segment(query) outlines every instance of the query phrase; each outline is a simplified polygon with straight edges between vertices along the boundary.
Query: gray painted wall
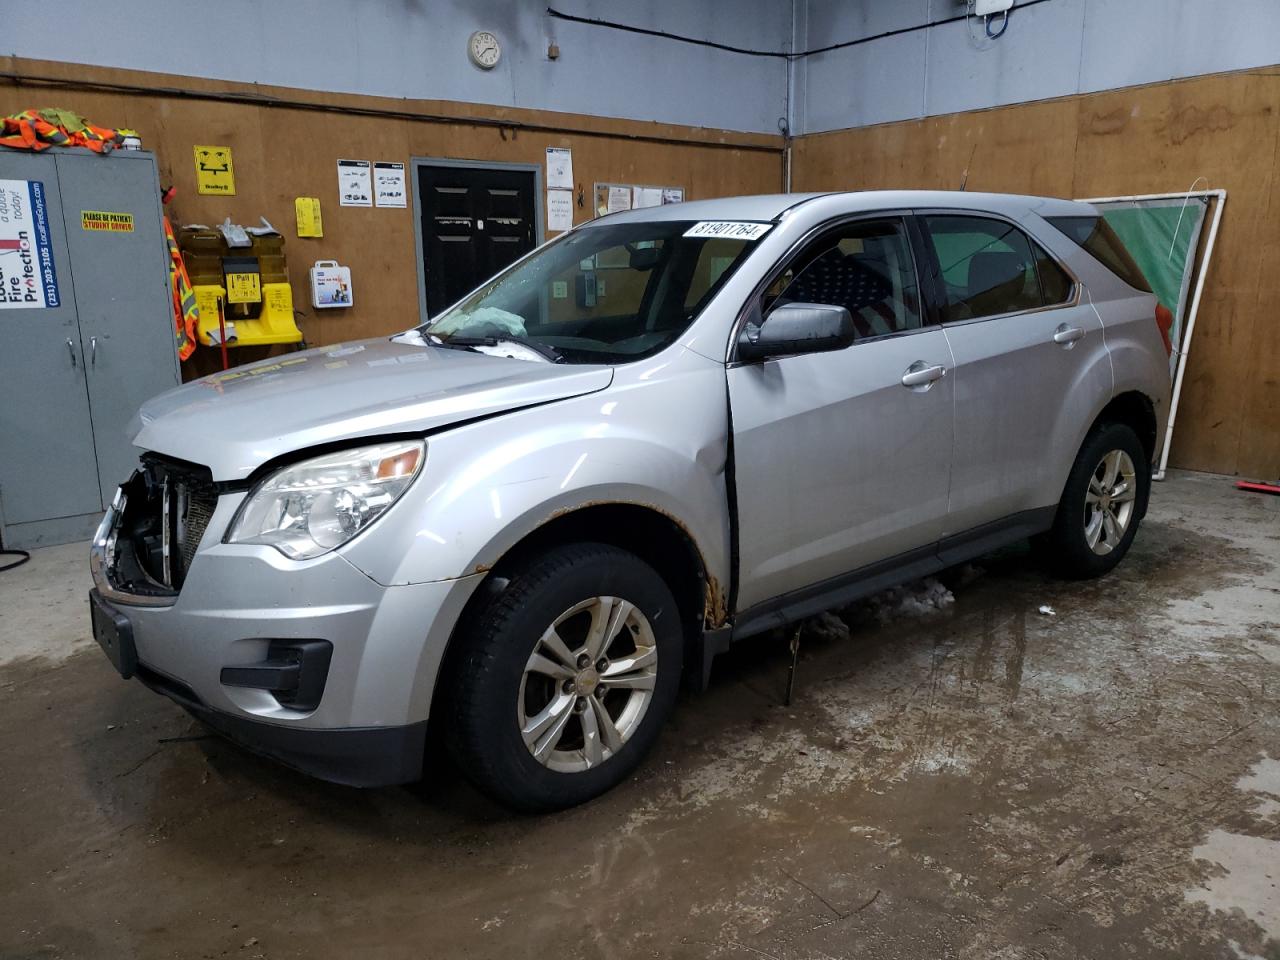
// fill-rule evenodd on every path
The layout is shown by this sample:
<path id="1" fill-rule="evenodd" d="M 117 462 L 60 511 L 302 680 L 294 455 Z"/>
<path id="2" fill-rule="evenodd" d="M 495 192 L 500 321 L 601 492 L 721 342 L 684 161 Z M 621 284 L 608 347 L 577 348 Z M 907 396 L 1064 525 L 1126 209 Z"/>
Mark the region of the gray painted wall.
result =
<path id="1" fill-rule="evenodd" d="M 786 69 L 783 60 L 754 58 L 670 41 L 553 20 L 544 14 L 548 0 L 214 0 L 43 0 L 5 6 L 2 52 L 24 57 L 361 94 L 460 101 L 775 133 L 786 106 Z M 551 0 L 566 13 L 621 22 L 747 47 L 785 48 L 791 29 L 791 0 Z M 492 29 L 503 42 L 503 60 L 488 73 L 471 66 L 464 45 L 475 29 Z M 556 63 L 546 59 L 547 43 L 554 37 L 562 52 Z"/>
<path id="2" fill-rule="evenodd" d="M 6 9 L 6 54 L 332 91 L 471 102 L 774 133 L 790 102 L 793 133 L 809 133 L 1068 95 L 1280 62 L 1280 0 L 1052 0 L 1015 12 L 1006 36 L 997 41 L 974 37 L 972 23 L 947 24 L 787 63 L 550 19 L 543 0 L 223 0 L 201 4 L 184 0 L 43 0 Z M 762 50 L 809 48 L 950 18 L 965 9 L 960 0 L 550 0 L 563 11 Z M 465 41 L 474 29 L 492 29 L 504 43 L 503 62 L 490 73 L 475 69 L 466 58 Z M 562 48 L 558 62 L 545 58 L 551 38 Z"/>
<path id="3" fill-rule="evenodd" d="M 810 133 L 1048 98 L 1272 64 L 1280 62 L 1280 2 L 1276 0 L 1053 0 L 1019 11 L 1016 7 L 1006 34 L 995 42 L 986 39 L 981 30 L 961 21 L 807 58 L 796 65 L 795 132 Z M 953 17 L 965 9 L 959 0 L 806 0 L 798 38 L 807 49 Z"/>

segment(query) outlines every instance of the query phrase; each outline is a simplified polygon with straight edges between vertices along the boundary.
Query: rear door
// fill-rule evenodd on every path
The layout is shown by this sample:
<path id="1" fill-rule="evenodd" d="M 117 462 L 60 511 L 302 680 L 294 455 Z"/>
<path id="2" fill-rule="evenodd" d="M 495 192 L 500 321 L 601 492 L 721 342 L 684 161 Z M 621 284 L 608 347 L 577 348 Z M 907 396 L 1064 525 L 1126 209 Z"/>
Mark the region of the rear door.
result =
<path id="1" fill-rule="evenodd" d="M 1111 391 L 1110 367 L 1100 323 L 1075 278 L 1016 223 L 990 214 L 937 210 L 919 216 L 926 237 L 925 256 L 931 256 L 943 329 L 955 362 L 955 427 L 948 512 L 943 537 L 968 533 L 989 523 L 1043 522 L 1045 516 L 1029 512 L 1055 505 L 1091 413 Z"/>
<path id="2" fill-rule="evenodd" d="M 766 319 L 770 308 L 785 302 L 827 303 L 848 307 L 859 330 L 859 339 L 845 350 L 788 357 L 754 364 L 730 365 L 728 380 L 732 417 L 739 538 L 739 612 L 766 601 L 914 551 L 932 552 L 945 518 L 952 436 L 951 358 L 944 333 L 925 319 L 907 219 L 882 214 L 829 228 L 784 262 L 757 302 L 747 307 Z"/>
<path id="3" fill-rule="evenodd" d="M 424 164 L 417 168 L 427 315 L 433 317 L 534 248 L 537 243 L 536 202 L 536 174 L 531 170 L 521 170 Z"/>

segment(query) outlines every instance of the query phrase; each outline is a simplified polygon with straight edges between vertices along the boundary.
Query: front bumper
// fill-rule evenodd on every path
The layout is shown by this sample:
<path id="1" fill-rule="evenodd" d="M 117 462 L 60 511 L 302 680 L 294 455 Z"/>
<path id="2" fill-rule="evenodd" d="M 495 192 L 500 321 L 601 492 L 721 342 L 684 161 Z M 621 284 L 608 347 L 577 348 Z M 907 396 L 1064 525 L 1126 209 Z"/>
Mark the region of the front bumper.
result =
<path id="1" fill-rule="evenodd" d="M 170 697 L 209 725 L 250 748 L 325 779 L 365 786 L 411 781 L 420 774 L 426 724 L 439 667 L 449 636 L 480 576 L 401 586 L 380 585 L 335 552 L 309 561 L 291 561 L 270 547 L 220 543 L 220 537 L 241 498 L 222 496 L 180 591 L 162 606 L 153 597 L 134 597 L 112 581 L 107 547 L 115 520 L 110 510 L 94 542 L 91 564 L 97 591 L 128 624 L 137 659 L 136 675 L 149 687 Z M 333 646 L 321 697 L 315 707 L 299 711 L 268 690 L 223 683 L 224 669 L 267 663 L 273 643 L 324 640 Z"/>
<path id="2" fill-rule="evenodd" d="M 307 774 L 330 782 L 359 787 L 379 787 L 411 782 L 420 778 L 425 754 L 427 722 L 397 726 L 321 729 L 272 724 L 212 709 L 200 701 L 188 686 L 139 663 L 136 676 L 148 688 L 169 697 L 206 725 L 247 749 Z"/>

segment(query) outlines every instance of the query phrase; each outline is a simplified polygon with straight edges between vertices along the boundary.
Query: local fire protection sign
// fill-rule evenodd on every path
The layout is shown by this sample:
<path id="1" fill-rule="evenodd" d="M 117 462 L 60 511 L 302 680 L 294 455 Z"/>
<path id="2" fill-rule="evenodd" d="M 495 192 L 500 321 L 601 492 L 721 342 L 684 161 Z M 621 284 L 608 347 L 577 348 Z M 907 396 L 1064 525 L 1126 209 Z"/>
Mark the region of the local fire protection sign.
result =
<path id="1" fill-rule="evenodd" d="M 51 308 L 60 306 L 60 298 L 52 248 L 52 238 L 43 182 L 0 179 L 0 309 Z"/>

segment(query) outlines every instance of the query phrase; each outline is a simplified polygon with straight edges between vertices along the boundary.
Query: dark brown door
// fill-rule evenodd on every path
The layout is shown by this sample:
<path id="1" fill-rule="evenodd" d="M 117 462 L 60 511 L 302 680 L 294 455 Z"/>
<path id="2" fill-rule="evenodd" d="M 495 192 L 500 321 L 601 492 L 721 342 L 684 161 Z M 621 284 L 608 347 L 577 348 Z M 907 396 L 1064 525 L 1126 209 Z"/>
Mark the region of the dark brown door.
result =
<path id="1" fill-rule="evenodd" d="M 536 177 L 533 171 L 422 165 L 418 169 L 418 185 L 421 209 L 425 283 L 428 315 L 433 317 L 536 246 L 535 201 Z"/>

